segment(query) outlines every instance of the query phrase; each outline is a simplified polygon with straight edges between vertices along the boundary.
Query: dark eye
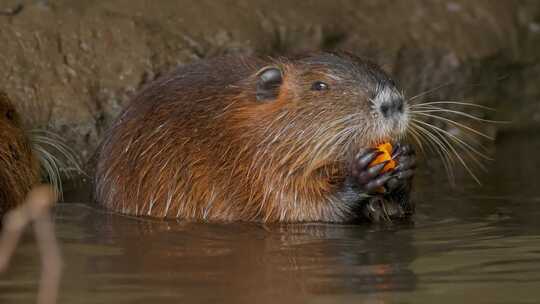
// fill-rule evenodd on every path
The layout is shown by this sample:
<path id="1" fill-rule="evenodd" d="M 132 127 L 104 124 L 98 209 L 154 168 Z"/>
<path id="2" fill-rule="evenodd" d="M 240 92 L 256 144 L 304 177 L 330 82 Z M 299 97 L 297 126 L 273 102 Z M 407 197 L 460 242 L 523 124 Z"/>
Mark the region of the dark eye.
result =
<path id="1" fill-rule="evenodd" d="M 321 91 L 328 90 L 329 88 L 329 86 L 325 83 L 321 81 L 317 81 L 312 84 L 312 88 L 311 89 L 315 91 Z"/>

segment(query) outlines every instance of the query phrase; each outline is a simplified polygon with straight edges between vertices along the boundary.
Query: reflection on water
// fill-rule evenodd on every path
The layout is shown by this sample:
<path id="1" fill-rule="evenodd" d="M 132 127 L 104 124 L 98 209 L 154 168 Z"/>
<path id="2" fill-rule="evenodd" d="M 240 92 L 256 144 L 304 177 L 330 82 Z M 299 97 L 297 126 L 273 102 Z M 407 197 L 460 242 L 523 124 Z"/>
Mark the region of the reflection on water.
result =
<path id="1" fill-rule="evenodd" d="M 540 151 L 540 137 L 513 134 L 500 139 L 490 173 L 482 177 L 484 187 L 477 187 L 469 178 L 458 182 L 459 187 L 451 188 L 440 170 L 424 169 L 417 179 L 416 199 L 419 203 L 414 225 L 366 226 L 311 224 L 298 225 L 210 224 L 166 222 L 118 216 L 80 204 L 61 204 L 56 213 L 58 236 L 62 242 L 66 266 L 61 289 L 61 303 L 154 303 L 158 302 L 307 303 L 359 302 L 366 303 L 536 303 L 540 297 L 540 193 L 537 170 L 540 166 L 540 158 L 530 151 Z M 33 303 L 39 272 L 39 261 L 33 239 L 29 237 L 16 254 L 13 267 L 0 278 L 0 303 Z"/>

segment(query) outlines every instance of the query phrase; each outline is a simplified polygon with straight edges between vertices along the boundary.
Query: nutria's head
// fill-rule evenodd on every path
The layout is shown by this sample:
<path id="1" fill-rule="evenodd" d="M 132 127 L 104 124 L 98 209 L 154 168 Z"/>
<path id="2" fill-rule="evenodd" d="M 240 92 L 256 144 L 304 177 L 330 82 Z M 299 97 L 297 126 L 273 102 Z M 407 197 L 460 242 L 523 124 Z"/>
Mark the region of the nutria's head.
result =
<path id="1" fill-rule="evenodd" d="M 333 54 L 329 53 L 306 58 L 297 63 L 299 72 L 294 93 L 299 94 L 294 97 L 314 108 L 320 109 L 328 114 L 321 122 L 328 124 L 335 124 L 339 122 L 357 132 L 362 138 L 362 144 L 371 145 L 396 139 L 405 133 L 409 119 L 408 114 L 408 105 L 395 83 L 379 66 L 372 62 L 349 54 Z"/>
<path id="2" fill-rule="evenodd" d="M 29 141 L 25 133 L 20 124 L 19 117 L 8 97 L 2 92 L 0 92 L 0 214 L 4 211 L 20 203 L 32 185 L 38 181 L 39 173 L 39 165 L 34 155 Z"/>
<path id="3" fill-rule="evenodd" d="M 252 136 L 257 139 L 257 147 L 270 153 L 279 153 L 274 157 L 282 157 L 279 162 L 304 166 L 309 163 L 317 167 L 325 163 L 336 161 L 345 161 L 360 148 L 374 146 L 379 143 L 398 140 L 405 134 L 409 121 L 409 106 L 393 80 L 377 65 L 368 60 L 344 53 L 322 53 L 296 59 L 277 60 L 254 73 L 243 85 L 239 100 L 243 101 L 240 107 L 231 107 L 231 112 L 236 108 L 235 121 L 242 127 L 243 137 Z"/>

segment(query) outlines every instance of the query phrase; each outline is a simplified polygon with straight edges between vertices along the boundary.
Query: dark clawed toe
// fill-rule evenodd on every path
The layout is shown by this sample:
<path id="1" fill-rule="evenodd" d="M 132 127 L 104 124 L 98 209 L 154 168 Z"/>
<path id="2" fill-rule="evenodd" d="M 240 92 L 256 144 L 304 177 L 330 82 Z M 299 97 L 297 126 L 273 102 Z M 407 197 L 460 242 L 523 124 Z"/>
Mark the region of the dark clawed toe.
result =
<path id="1" fill-rule="evenodd" d="M 392 174 L 390 172 L 381 175 L 364 185 L 364 189 L 369 193 L 375 192 L 383 186 L 384 186 L 389 179 L 392 178 Z"/>
<path id="2" fill-rule="evenodd" d="M 416 163 L 416 159 L 415 152 L 412 146 L 408 144 L 401 144 L 397 143 L 392 153 L 392 158 L 396 160 L 397 165 L 393 171 L 392 177 L 385 185 L 387 191 L 392 192 L 398 191 L 407 187 L 413 177 L 415 173 Z"/>
<path id="3" fill-rule="evenodd" d="M 416 167 L 416 157 L 415 152 L 412 146 L 408 144 L 400 144 L 396 146 L 399 147 L 395 150 L 397 151 L 393 151 L 392 158 L 396 160 L 398 164 L 395 169 L 396 174 L 407 171 L 413 171 Z"/>
<path id="4" fill-rule="evenodd" d="M 402 144 L 398 142 L 394 144 L 393 147 L 391 154 L 392 158 L 395 158 L 400 150 L 401 150 L 402 146 Z"/>
<path id="5" fill-rule="evenodd" d="M 375 178 L 379 176 L 384 167 L 388 162 L 389 161 L 387 161 L 381 163 L 374 166 L 368 168 L 358 174 L 357 179 L 360 184 L 367 184 L 374 180 Z"/>
<path id="6" fill-rule="evenodd" d="M 353 164 L 352 173 L 353 178 L 356 184 L 360 189 L 360 191 L 368 193 L 373 192 L 384 184 L 390 177 L 389 175 L 381 174 L 385 166 L 390 161 L 386 161 L 373 166 L 369 166 L 374 159 L 382 153 L 374 148 L 369 148 L 367 149 L 362 149 L 357 155 Z"/>
<path id="7" fill-rule="evenodd" d="M 392 158 L 399 158 L 403 156 L 415 156 L 415 151 L 411 144 L 395 143 L 392 152 Z"/>
<path id="8" fill-rule="evenodd" d="M 381 154 L 381 152 L 374 148 L 369 148 L 367 149 L 362 149 L 357 155 L 356 160 L 354 165 L 359 171 L 363 170 L 368 167 L 371 162 L 379 155 Z"/>
<path id="9" fill-rule="evenodd" d="M 398 160 L 398 164 L 395 169 L 397 171 L 405 171 L 411 169 L 415 169 L 416 167 L 416 159 L 415 157 L 407 156 L 403 156 Z"/>

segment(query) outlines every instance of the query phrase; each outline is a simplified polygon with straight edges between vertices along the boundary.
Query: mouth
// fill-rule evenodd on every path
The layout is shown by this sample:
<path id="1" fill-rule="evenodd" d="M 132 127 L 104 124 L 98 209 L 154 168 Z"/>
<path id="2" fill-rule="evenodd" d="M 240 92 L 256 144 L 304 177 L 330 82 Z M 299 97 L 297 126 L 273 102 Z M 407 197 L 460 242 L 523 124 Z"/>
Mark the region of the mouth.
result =
<path id="1" fill-rule="evenodd" d="M 407 111 L 397 116 L 390 119 L 384 119 L 384 121 L 378 125 L 374 131 L 372 140 L 367 143 L 371 146 L 374 146 L 385 143 L 399 141 L 403 139 L 407 133 L 409 125 L 410 119 Z"/>

